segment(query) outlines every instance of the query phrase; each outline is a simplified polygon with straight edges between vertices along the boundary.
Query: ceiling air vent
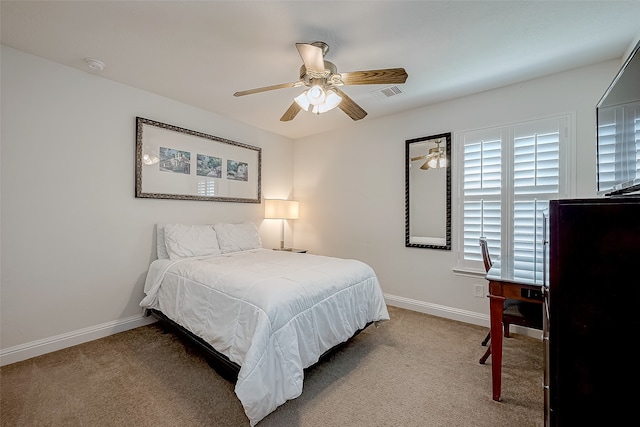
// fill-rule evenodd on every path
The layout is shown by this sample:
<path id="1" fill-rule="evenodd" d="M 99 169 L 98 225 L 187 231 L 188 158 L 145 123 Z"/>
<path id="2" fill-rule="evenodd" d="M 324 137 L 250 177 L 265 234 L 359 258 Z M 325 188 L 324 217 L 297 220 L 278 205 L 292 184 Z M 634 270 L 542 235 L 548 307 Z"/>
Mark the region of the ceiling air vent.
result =
<path id="1" fill-rule="evenodd" d="M 396 86 L 388 86 L 390 87 L 383 88 L 372 92 L 378 99 L 382 99 L 394 96 L 405 92 L 400 87 Z"/>

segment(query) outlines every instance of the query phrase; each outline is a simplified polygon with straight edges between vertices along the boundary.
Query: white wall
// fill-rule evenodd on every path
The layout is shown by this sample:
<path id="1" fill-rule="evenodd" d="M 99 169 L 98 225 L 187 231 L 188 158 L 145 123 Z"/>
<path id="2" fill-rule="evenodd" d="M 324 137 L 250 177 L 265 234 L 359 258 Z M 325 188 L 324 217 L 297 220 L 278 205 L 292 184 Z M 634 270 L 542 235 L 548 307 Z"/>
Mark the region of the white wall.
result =
<path id="1" fill-rule="evenodd" d="M 452 131 L 454 146 L 457 132 L 540 118 L 551 115 L 570 113 L 575 115 L 577 149 L 571 155 L 575 169 L 570 174 L 576 181 L 574 196 L 595 197 L 595 105 L 610 83 L 620 66 L 620 61 L 612 61 L 410 111 L 380 120 L 363 120 L 347 130 L 297 140 L 295 144 L 294 168 L 295 198 L 301 202 L 301 218 L 295 224 L 295 245 L 317 253 L 360 259 L 370 264 L 379 276 L 388 303 L 459 320 L 488 325 L 488 299 L 474 297 L 474 284 L 487 285 L 483 276 L 465 276 L 452 272 L 456 264 L 457 208 L 455 168 L 453 174 L 452 251 L 412 248 L 405 248 L 405 197 L 404 166 L 405 140 Z M 453 168 L 461 167 L 454 157 Z M 343 114 L 338 110 L 327 114 Z"/>
<path id="2" fill-rule="evenodd" d="M 456 132 L 569 112 L 576 114 L 577 151 L 573 153 L 577 181 L 576 196 L 595 196 L 595 105 L 621 64 L 617 60 L 419 109 L 378 120 L 364 120 L 343 131 L 302 139 L 295 142 L 216 115 L 2 46 L 1 55 L 1 226 L 0 361 L 1 365 L 143 324 L 139 304 L 148 263 L 155 258 L 154 224 L 160 222 L 202 223 L 251 220 L 260 225 L 264 245 L 271 248 L 279 245 L 280 228 L 278 221 L 263 220 L 263 204 L 135 199 L 134 194 L 135 116 L 140 116 L 263 148 L 262 198 L 285 198 L 292 196 L 301 201 L 300 220 L 290 221 L 296 230 L 293 243 L 287 227 L 287 244 L 316 253 L 360 259 L 371 264 L 379 276 L 388 303 L 459 320 L 488 325 L 488 301 L 473 296 L 473 284 L 486 284 L 485 279 L 454 274 L 457 229 L 454 193 L 453 229 L 454 251 L 404 248 L 404 140 L 449 131 Z M 327 114 L 344 114 L 338 110 Z"/>
<path id="3" fill-rule="evenodd" d="M 236 141 L 262 147 L 262 192 L 264 198 L 287 198 L 292 192 L 293 141 L 168 99 L 2 46 L 1 81 L 1 138 L 1 311 L 0 356 L 4 364 L 143 324 L 139 302 L 142 298 L 144 279 L 149 264 L 155 257 L 154 224 L 160 222 L 200 223 L 253 221 L 260 226 L 264 245 L 273 248 L 279 245 L 280 225 L 277 221 L 263 221 L 263 204 L 139 199 L 134 197 L 135 116 L 139 116 Z"/>

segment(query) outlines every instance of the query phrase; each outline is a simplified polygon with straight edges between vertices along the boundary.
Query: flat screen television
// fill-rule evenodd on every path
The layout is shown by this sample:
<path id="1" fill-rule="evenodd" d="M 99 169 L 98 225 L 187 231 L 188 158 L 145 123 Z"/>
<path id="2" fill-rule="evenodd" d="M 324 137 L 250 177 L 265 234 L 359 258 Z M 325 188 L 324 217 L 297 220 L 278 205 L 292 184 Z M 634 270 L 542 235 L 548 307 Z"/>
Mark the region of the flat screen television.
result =
<path id="1" fill-rule="evenodd" d="M 611 196 L 628 194 L 640 191 L 640 40 L 631 53 L 607 90 L 598 103 L 596 108 L 597 122 L 597 194 L 601 196 Z"/>

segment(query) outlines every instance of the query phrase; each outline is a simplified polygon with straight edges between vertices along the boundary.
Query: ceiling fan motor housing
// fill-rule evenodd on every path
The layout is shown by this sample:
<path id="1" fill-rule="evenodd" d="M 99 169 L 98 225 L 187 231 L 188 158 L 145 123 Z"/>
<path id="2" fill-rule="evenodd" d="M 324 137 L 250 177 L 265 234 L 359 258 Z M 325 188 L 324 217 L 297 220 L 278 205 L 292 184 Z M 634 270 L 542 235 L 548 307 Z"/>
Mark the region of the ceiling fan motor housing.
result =
<path id="1" fill-rule="evenodd" d="M 304 63 L 300 68 L 300 79 L 305 80 L 306 77 L 309 77 L 309 79 L 322 78 L 326 79 L 333 75 L 337 74 L 337 67 L 332 62 L 328 61 L 324 61 L 324 72 L 321 74 L 317 72 L 312 71 L 308 71 Z"/>
<path id="2" fill-rule="evenodd" d="M 329 50 L 329 46 L 327 43 L 320 41 L 315 41 L 311 43 L 310 44 L 321 49 L 323 57 L 327 54 Z"/>

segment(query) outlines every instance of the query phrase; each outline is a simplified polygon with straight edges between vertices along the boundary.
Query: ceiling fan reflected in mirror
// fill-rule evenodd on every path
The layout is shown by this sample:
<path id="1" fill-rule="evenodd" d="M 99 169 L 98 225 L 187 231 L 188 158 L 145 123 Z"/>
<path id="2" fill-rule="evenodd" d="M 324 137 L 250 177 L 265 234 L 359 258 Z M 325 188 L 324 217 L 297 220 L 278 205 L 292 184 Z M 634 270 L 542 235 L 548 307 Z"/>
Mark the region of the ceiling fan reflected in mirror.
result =
<path id="1" fill-rule="evenodd" d="M 447 165 L 447 160 L 445 150 L 442 146 L 441 148 L 440 145 L 443 141 L 442 139 L 438 139 L 434 141 L 437 147 L 430 148 L 428 154 L 413 157 L 409 160 L 414 161 L 421 160 L 425 160 L 420 169 L 424 170 L 441 168 L 445 168 Z"/>
<path id="2" fill-rule="evenodd" d="M 338 73 L 337 68 L 334 64 L 323 59 L 330 47 L 325 43 L 320 41 L 309 43 L 296 43 L 295 45 L 304 63 L 300 68 L 299 81 L 263 87 L 234 93 L 236 97 L 290 87 L 307 87 L 303 93 L 295 97 L 293 102 L 280 119 L 282 121 L 290 121 L 302 110 L 320 114 L 338 107 L 355 121 L 365 117 L 368 113 L 343 92 L 339 87 L 350 85 L 379 84 L 404 84 L 408 76 L 404 68 L 395 68 Z"/>

